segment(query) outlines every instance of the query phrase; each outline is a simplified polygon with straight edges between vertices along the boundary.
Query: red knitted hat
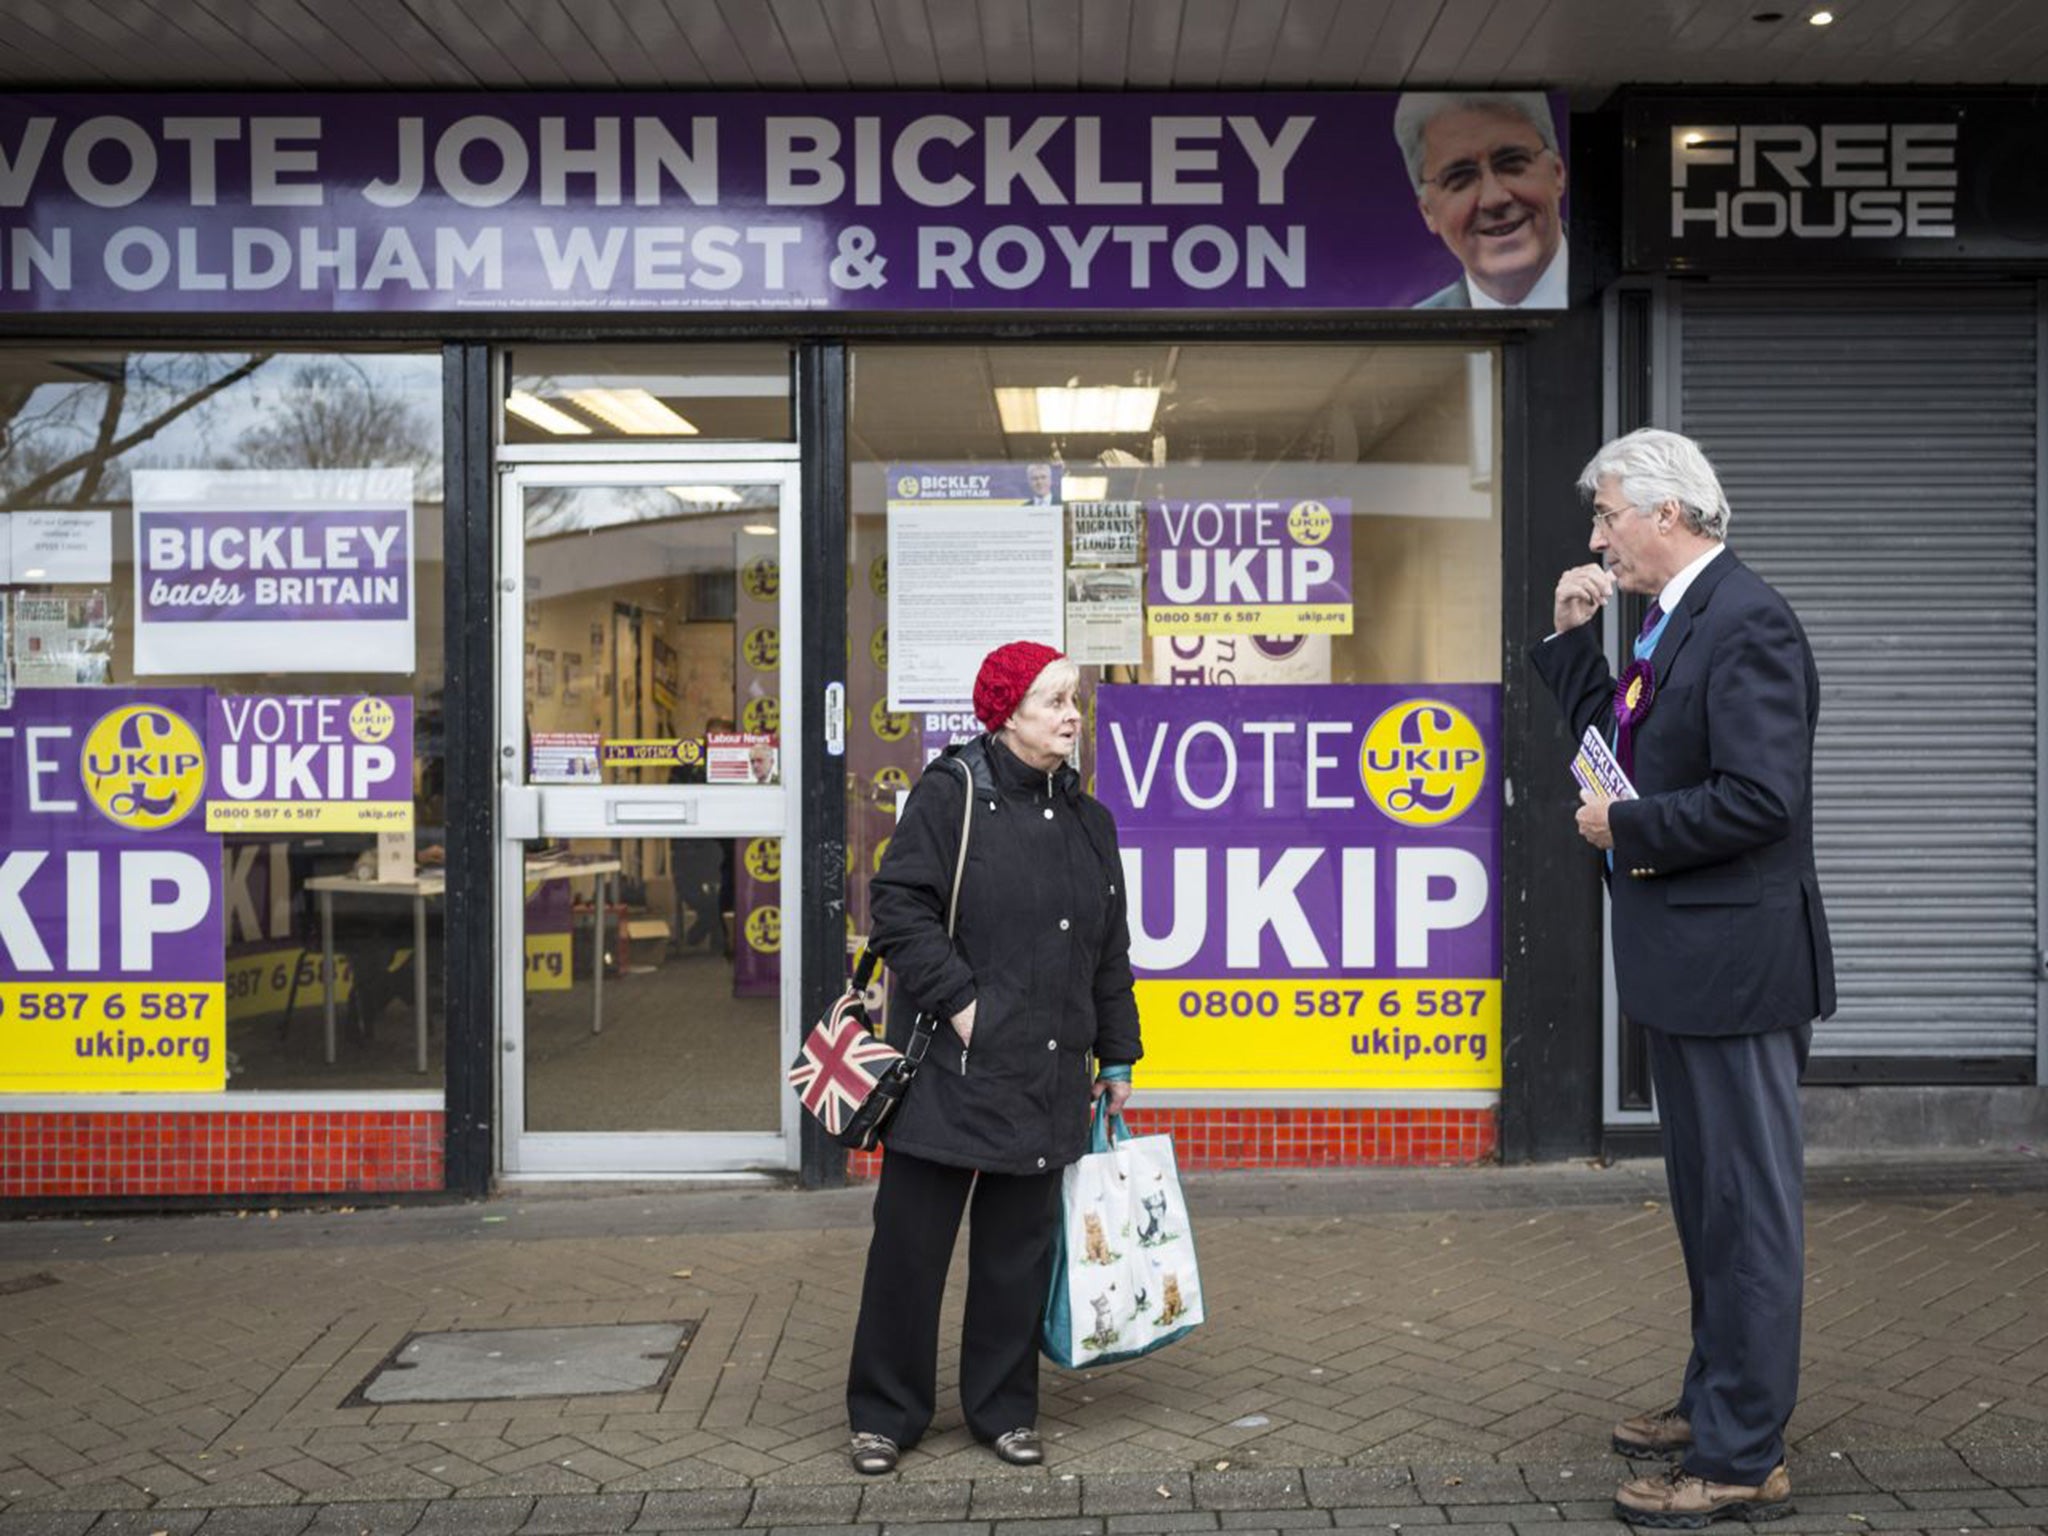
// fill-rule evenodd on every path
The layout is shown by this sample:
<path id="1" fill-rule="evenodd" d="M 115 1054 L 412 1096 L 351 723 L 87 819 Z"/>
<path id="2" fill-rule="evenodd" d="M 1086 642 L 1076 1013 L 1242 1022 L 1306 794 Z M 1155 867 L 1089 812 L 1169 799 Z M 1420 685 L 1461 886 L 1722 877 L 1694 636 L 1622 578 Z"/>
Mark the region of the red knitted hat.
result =
<path id="1" fill-rule="evenodd" d="M 1064 654 L 1049 646 L 1031 641 L 1019 640 L 999 646 L 986 656 L 980 666 L 973 690 L 974 713 L 988 731 L 997 731 L 1009 719 L 1046 665 L 1063 658 Z"/>

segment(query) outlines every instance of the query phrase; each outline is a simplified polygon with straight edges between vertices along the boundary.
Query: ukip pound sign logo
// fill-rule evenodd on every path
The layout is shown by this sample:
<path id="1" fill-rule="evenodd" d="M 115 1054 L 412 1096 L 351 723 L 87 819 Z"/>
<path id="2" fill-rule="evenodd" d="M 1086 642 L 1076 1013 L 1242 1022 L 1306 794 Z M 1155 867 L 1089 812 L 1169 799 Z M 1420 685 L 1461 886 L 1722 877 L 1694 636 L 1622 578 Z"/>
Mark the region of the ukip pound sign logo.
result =
<path id="1" fill-rule="evenodd" d="M 198 732 L 183 717 L 156 705 L 130 705 L 110 711 L 93 726 L 85 738 L 80 763 L 82 785 L 97 808 L 114 824 L 138 831 L 162 830 L 181 822 L 203 799 L 207 779 L 205 751 Z"/>
<path id="2" fill-rule="evenodd" d="M 1367 730 L 1360 758 L 1361 783 L 1377 807 L 1392 820 L 1410 827 L 1437 827 L 1456 820 L 1471 805 L 1484 784 L 1487 771 L 1486 750 L 1478 728 L 1460 709 L 1436 699 L 1407 700 L 1381 713 Z"/>
<path id="3" fill-rule="evenodd" d="M 772 954 L 780 950 L 782 924 L 779 906 L 768 905 L 756 908 L 748 916 L 745 923 L 744 935 L 750 948 L 759 953 Z"/>

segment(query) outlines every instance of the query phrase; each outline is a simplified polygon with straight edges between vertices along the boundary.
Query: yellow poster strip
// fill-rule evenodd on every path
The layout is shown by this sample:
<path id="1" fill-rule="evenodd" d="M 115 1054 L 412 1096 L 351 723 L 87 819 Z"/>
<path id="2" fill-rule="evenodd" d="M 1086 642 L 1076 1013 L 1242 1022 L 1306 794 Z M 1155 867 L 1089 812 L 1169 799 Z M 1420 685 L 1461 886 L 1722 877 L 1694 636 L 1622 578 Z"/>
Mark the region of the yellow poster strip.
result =
<path id="1" fill-rule="evenodd" d="M 219 1091 L 226 1087 L 224 986 L 218 982 L 82 982 L 0 983 L 0 1092 L 126 1093 L 160 1091 Z"/>
<path id="2" fill-rule="evenodd" d="M 1145 629 L 1149 634 L 1351 634 L 1354 626 L 1354 606 L 1346 603 L 1310 605 L 1265 604 L 1222 606 L 1189 606 L 1151 605 L 1145 609 Z"/>
<path id="3" fill-rule="evenodd" d="M 525 965 L 526 987 L 528 991 L 563 991 L 571 989 L 572 934 L 566 932 L 529 934 L 525 938 Z"/>
<path id="4" fill-rule="evenodd" d="M 226 957 L 224 985 L 229 1024 L 282 1014 L 289 1000 L 296 1008 L 322 1008 L 324 1003 L 319 950 L 291 946 Z M 353 989 L 352 965 L 347 955 L 336 955 L 335 993 L 337 1004 L 346 1004 Z M 295 995 L 293 972 L 297 972 Z"/>
<path id="5" fill-rule="evenodd" d="M 1500 1084 L 1500 981 L 1447 979 L 1403 980 L 1317 978 L 1274 981 L 1150 979 L 1136 982 L 1145 1056 L 1138 1069 L 1141 1086 L 1157 1089 L 1499 1090 Z"/>
<path id="6" fill-rule="evenodd" d="M 338 801 L 262 801 L 208 800 L 206 807 L 206 830 L 227 832 L 296 831 L 401 831 L 413 827 L 414 808 L 410 799 L 399 801 L 356 802 Z"/>

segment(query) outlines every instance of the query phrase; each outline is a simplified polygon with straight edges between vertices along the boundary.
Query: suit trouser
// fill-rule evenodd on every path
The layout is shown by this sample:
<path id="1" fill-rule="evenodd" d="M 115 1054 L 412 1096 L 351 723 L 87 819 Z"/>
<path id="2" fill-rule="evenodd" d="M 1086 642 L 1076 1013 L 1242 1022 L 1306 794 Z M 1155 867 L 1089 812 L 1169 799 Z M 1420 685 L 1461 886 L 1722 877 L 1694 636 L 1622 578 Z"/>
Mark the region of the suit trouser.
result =
<path id="1" fill-rule="evenodd" d="M 1693 1427 L 1694 1443 L 1684 1462 L 1685 1471 L 1720 1482 L 1758 1486 L 1785 1457 L 1783 1433 L 1797 1399 L 1803 1281 L 1803 1133 L 1797 1086 L 1811 1042 L 1811 1025 L 1757 1034 L 1706 1037 L 1647 1030 L 1672 1209 L 1690 1286 L 1692 1346 L 1678 1405 Z"/>
<path id="2" fill-rule="evenodd" d="M 935 1413 L 940 1311 L 950 1261 L 962 1215 L 971 1202 L 967 1294 L 960 1359 L 960 1390 L 966 1425 L 982 1441 L 1037 1424 L 1039 1323 L 1051 1279 L 1062 1170 L 1026 1176 L 980 1173 L 889 1151 L 884 1158 L 848 1382 L 848 1415 L 853 1431 L 880 1433 L 906 1449 L 922 1436 Z"/>

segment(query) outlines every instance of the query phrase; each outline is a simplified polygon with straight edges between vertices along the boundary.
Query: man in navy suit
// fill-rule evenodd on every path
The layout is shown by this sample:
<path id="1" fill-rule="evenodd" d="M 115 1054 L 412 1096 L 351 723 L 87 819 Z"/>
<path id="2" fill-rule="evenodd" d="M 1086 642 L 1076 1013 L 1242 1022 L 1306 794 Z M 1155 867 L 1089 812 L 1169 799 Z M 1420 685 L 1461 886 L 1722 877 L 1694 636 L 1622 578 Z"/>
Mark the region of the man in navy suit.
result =
<path id="1" fill-rule="evenodd" d="M 1639 798 L 1608 802 L 1587 791 L 1577 814 L 1580 835 L 1608 857 L 1614 965 L 1621 1009 L 1647 1029 L 1672 1207 L 1691 1291 L 1692 1352 L 1675 1405 L 1621 1421 L 1613 1435 L 1617 1451 L 1682 1457 L 1667 1474 L 1628 1481 L 1616 1492 L 1615 1515 L 1638 1525 L 1692 1530 L 1720 1518 L 1767 1519 L 1791 1510 L 1783 1434 L 1797 1397 L 1803 1270 L 1803 1142 L 1798 1090 L 1815 1020 L 1834 1011 L 1834 971 L 1813 853 L 1812 764 L 1819 681 L 1805 633 L 1785 600 L 1723 545 L 1730 513 L 1719 479 L 1696 444 L 1677 434 L 1646 428 L 1602 447 L 1578 482 L 1592 506 L 1594 563 L 1567 570 L 1556 585 L 1553 635 L 1530 651 L 1577 739 L 1592 723 L 1610 731 Z M 1655 598 L 1619 689 L 1590 621 L 1618 589 Z"/>

